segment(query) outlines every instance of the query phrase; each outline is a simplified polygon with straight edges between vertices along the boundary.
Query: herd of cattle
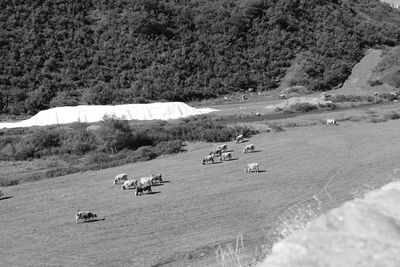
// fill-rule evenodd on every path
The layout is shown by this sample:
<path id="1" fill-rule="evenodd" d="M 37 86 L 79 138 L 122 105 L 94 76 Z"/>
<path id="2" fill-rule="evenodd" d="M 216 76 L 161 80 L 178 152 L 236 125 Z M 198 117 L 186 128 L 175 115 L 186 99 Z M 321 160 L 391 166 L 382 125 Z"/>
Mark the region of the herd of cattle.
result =
<path id="1" fill-rule="evenodd" d="M 120 185 L 122 190 L 136 189 L 135 195 L 138 196 L 142 195 L 145 192 L 152 193 L 151 187 L 154 185 L 163 183 L 162 174 L 160 173 L 150 175 L 152 176 L 143 177 L 136 179 L 128 179 L 128 175 L 125 173 L 120 173 L 115 176 L 112 182 L 113 186 Z M 228 148 L 226 144 L 218 146 L 210 152 L 210 154 L 204 157 L 202 163 L 205 164 L 210 162 L 214 164 L 215 157 L 219 157 L 220 161 L 228 161 L 232 160 L 232 153 L 228 152 Z M 97 213 L 90 211 L 82 211 L 78 210 L 75 215 L 75 223 L 90 221 L 97 218 Z M 255 172 L 259 172 L 259 163 L 248 163 L 245 169 L 246 173 Z M 251 152 L 255 152 L 255 144 L 250 144 L 245 146 L 243 150 L 243 154 Z M 240 143 L 244 141 L 244 135 L 240 135 L 235 139 L 235 143 Z"/>
<path id="2" fill-rule="evenodd" d="M 151 187 L 152 185 L 162 183 L 162 175 L 159 173 L 146 177 L 142 177 L 138 180 L 134 179 L 129 180 L 127 175 L 126 173 L 117 174 L 113 181 L 113 185 L 122 184 L 121 187 L 122 190 L 135 189 L 136 189 L 136 191 L 135 195 L 140 196 L 138 195 L 142 195 L 144 191 L 148 191 L 150 193 L 152 192 Z"/>
<path id="3" fill-rule="evenodd" d="M 138 196 L 142 195 L 146 190 L 148 193 L 152 193 L 151 185 L 159 184 L 163 182 L 161 173 L 159 173 L 146 177 L 142 177 L 137 180 L 135 179 L 128 179 L 128 176 L 125 172 L 120 174 L 116 175 L 112 182 L 114 186 L 121 184 L 121 189 L 124 190 L 132 189 L 136 189 L 135 195 Z M 78 210 L 75 215 L 75 224 L 83 220 L 84 222 L 93 220 L 93 219 L 97 218 L 97 213 L 90 211 L 82 211 Z"/>
<path id="4" fill-rule="evenodd" d="M 218 146 L 209 153 L 209 155 L 204 156 L 202 162 L 203 165 L 210 163 L 212 163 L 211 164 L 215 162 L 215 158 L 219 157 L 220 161 L 232 160 L 232 154 L 231 152 L 227 152 L 227 146 L 228 145 L 224 144 Z M 246 173 L 253 172 L 259 172 L 259 163 L 248 163 L 245 169 Z M 255 152 L 255 146 L 254 144 L 250 144 L 245 146 L 243 150 L 243 154 L 251 152 Z M 244 141 L 244 137 L 241 133 L 241 135 L 237 136 L 235 140 L 235 143 L 240 143 Z"/>

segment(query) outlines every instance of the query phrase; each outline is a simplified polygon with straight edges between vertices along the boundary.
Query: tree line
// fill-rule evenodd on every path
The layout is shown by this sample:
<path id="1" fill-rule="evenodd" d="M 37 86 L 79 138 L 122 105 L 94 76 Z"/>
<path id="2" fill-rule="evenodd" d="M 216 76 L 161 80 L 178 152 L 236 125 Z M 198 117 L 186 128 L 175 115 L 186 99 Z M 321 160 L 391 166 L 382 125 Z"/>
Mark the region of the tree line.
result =
<path id="1" fill-rule="evenodd" d="M 361 58 L 365 48 L 384 45 L 393 46 L 400 42 L 400 11 L 376 0 L 219 0 L 215 1 L 199 0 L 58 0 L 0 1 L 0 113 L 13 115 L 30 114 L 52 107 L 83 104 L 109 104 L 142 103 L 157 100 L 189 101 L 215 97 L 222 94 L 246 90 L 250 87 L 260 90 L 269 90 L 277 87 L 288 69 L 296 58 L 301 67 L 290 81 L 290 85 L 304 85 L 310 90 L 327 90 L 343 82 L 350 73 L 352 65 Z"/>

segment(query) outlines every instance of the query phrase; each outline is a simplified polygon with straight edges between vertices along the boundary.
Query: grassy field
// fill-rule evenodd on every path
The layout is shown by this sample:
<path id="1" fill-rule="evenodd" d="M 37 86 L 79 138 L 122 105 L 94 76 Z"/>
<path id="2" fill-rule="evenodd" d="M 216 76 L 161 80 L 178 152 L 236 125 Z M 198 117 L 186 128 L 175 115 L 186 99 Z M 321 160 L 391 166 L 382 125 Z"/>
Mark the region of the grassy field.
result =
<path id="1" fill-rule="evenodd" d="M 392 179 L 393 170 L 397 168 L 400 148 L 398 133 L 400 121 L 395 120 L 377 124 L 364 122 L 343 122 L 337 127 L 318 126 L 291 128 L 279 133 L 263 133 L 242 144 L 227 143 L 235 159 L 231 161 L 202 166 L 201 159 L 216 145 L 203 143 L 188 144 L 187 152 L 147 162 L 141 162 L 103 170 L 86 172 L 14 186 L 2 190 L 8 198 L 0 200 L 0 237 L 0 266 L 201 266 L 218 265 L 215 255 L 216 248 L 234 242 L 239 235 L 243 236 L 244 246 L 251 250 L 261 243 L 273 239 L 272 233 L 284 214 L 314 201 L 314 196 L 323 201 L 323 209 L 334 207 L 354 197 L 356 193 L 368 187 L 380 186 Z M 153 188 L 154 194 L 136 197 L 133 191 L 124 191 L 112 186 L 112 177 L 124 171 L 132 178 L 160 171 L 167 182 Z M 91 210 L 99 215 L 99 220 L 89 223 L 74 224 L 74 214 L 78 208 Z M 260 162 L 261 173 L 245 174 L 244 169 L 248 162 Z M 255 144 L 258 152 L 242 155 L 242 148 L 249 143 Z"/>

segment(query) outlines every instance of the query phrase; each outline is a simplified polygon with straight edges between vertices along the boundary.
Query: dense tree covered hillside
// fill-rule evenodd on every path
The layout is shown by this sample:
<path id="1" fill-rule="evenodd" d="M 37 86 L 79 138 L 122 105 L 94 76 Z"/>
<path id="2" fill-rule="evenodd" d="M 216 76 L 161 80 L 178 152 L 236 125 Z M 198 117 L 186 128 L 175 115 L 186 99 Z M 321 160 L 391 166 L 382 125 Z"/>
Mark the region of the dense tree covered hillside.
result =
<path id="1" fill-rule="evenodd" d="M 341 83 L 349 74 L 351 67 L 361 56 L 365 48 L 378 45 L 394 45 L 400 43 L 400 12 L 376 0 L 154 0 L 14 0 L 0 2 L 0 112 L 7 114 L 35 113 L 39 110 L 61 105 L 130 103 L 151 100 L 186 100 L 201 99 L 235 91 L 245 90 L 250 87 L 265 90 L 275 88 L 295 58 L 303 67 L 290 83 L 304 85 L 313 90 L 326 90 Z"/>

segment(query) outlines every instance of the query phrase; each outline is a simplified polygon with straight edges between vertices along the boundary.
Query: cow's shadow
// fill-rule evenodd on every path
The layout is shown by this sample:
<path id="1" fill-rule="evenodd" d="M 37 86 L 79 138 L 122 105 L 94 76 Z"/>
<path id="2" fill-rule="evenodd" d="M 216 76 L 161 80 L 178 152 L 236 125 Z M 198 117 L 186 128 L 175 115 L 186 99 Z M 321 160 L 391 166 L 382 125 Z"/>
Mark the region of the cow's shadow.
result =
<path id="1" fill-rule="evenodd" d="M 3 200 L 9 199 L 14 197 L 12 196 L 7 196 L 5 197 L 0 198 L 0 201 Z"/>
<path id="2" fill-rule="evenodd" d="M 157 184 L 150 185 L 153 187 L 154 186 L 155 187 L 162 186 L 165 184 L 161 183 L 157 183 Z"/>
<path id="3" fill-rule="evenodd" d="M 251 153 L 256 153 L 261 152 L 261 150 L 255 150 Z"/>
<path id="4" fill-rule="evenodd" d="M 100 219 L 95 219 L 79 222 L 82 223 L 90 223 L 102 221 L 105 221 L 105 218 L 98 218 Z"/>
<path id="5" fill-rule="evenodd" d="M 168 180 L 164 180 L 163 179 L 162 184 L 166 183 L 170 183 L 170 181 Z"/>
<path id="6" fill-rule="evenodd" d="M 220 161 L 222 162 L 226 162 L 239 160 L 239 158 L 231 158 L 230 160 Z"/>
<path id="7" fill-rule="evenodd" d="M 244 140 L 239 143 L 239 144 L 249 142 L 249 140 Z"/>
<path id="8" fill-rule="evenodd" d="M 234 152 L 234 150 L 228 150 L 222 153 L 230 152 Z"/>
<path id="9" fill-rule="evenodd" d="M 158 194 L 162 192 L 160 191 L 153 191 L 152 192 L 148 192 L 145 194 L 142 195 L 149 195 Z"/>
<path id="10" fill-rule="evenodd" d="M 213 162 L 211 165 L 215 164 L 219 164 L 223 162 L 219 161 L 215 161 L 217 162 Z"/>

